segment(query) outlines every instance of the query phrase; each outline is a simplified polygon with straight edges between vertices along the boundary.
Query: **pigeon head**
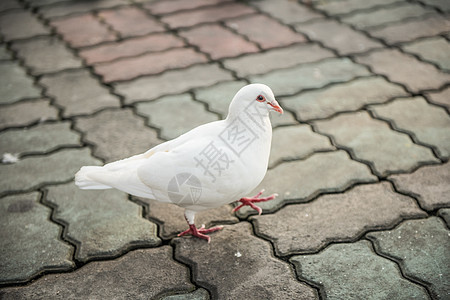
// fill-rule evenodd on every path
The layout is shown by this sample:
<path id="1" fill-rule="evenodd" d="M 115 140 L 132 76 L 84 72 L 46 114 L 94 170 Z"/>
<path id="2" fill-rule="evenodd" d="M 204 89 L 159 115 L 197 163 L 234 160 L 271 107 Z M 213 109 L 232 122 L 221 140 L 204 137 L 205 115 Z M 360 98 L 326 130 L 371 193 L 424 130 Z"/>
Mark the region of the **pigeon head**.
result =
<path id="1" fill-rule="evenodd" d="M 249 105 L 253 103 L 267 109 L 267 113 L 272 110 L 282 114 L 283 110 L 276 100 L 274 95 L 271 89 L 267 86 L 263 84 L 251 84 L 243 87 L 237 92 L 232 101 L 229 108 L 229 115 L 236 115 L 244 109 Z"/>

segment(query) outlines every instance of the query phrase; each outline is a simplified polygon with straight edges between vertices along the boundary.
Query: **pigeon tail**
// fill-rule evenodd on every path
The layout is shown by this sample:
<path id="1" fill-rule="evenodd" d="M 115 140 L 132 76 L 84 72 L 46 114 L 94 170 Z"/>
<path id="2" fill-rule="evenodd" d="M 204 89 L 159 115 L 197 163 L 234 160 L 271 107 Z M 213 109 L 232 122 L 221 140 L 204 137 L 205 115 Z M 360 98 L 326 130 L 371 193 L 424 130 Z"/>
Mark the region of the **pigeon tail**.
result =
<path id="1" fill-rule="evenodd" d="M 105 189 L 114 188 L 132 195 L 146 198 L 155 199 L 154 195 L 151 189 L 140 180 L 137 174 L 137 169 L 120 170 L 114 171 L 109 170 L 106 166 L 102 167 L 96 166 L 84 166 L 75 174 L 75 184 L 82 189 Z"/>

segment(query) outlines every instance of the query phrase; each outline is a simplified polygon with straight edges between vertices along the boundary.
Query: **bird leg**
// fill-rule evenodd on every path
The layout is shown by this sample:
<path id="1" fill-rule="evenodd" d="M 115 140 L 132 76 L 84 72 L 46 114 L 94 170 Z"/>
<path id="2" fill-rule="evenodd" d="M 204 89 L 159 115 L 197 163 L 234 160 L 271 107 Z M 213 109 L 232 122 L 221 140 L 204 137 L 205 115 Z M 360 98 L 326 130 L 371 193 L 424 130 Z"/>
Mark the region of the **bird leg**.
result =
<path id="1" fill-rule="evenodd" d="M 206 234 L 217 231 L 223 229 L 223 226 L 218 226 L 207 229 L 206 230 L 204 225 L 203 224 L 201 228 L 197 228 L 194 223 L 191 224 L 186 216 L 185 217 L 186 221 L 188 222 L 189 228 L 189 229 L 178 234 L 179 237 L 190 234 L 190 235 L 203 239 L 207 240 L 209 244 L 211 239 L 210 236 L 206 235 Z"/>
<path id="2" fill-rule="evenodd" d="M 259 202 L 263 202 L 271 200 L 278 196 L 276 193 L 270 196 L 262 198 L 259 198 L 265 190 L 263 188 L 258 194 L 253 197 L 244 197 L 237 201 L 243 203 L 233 209 L 232 211 L 235 212 L 237 211 L 244 206 L 249 206 L 258 211 L 258 214 L 261 215 L 262 211 L 262 209 L 254 204 L 255 203 Z"/>

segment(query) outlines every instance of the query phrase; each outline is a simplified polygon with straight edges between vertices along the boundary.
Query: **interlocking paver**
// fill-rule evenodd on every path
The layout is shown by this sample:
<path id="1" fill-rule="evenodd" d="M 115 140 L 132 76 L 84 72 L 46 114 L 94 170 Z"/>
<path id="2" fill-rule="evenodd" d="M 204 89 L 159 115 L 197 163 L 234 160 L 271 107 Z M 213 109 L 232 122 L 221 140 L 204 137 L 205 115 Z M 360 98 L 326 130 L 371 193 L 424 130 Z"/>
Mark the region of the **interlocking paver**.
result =
<path id="1" fill-rule="evenodd" d="M 140 103 L 135 107 L 138 113 L 147 117 L 148 119 L 148 124 L 157 127 L 161 129 L 161 137 L 168 140 L 175 138 L 191 129 L 203 124 L 206 123 L 218 120 L 218 116 L 205 110 L 205 108 L 203 104 L 193 101 L 191 95 L 187 94 L 180 94 L 182 95 L 171 96 L 167 96 L 154 101 L 148 102 Z"/>
<path id="2" fill-rule="evenodd" d="M 167 24 L 172 28 L 184 27 L 188 27 L 204 23 L 212 22 L 216 22 L 230 18 L 242 16 L 248 14 L 257 12 L 249 6 L 239 3 L 225 3 L 224 5 L 202 8 L 191 11 L 181 12 L 169 15 L 161 18 L 161 21 Z"/>
<path id="3" fill-rule="evenodd" d="M 96 146 L 94 151 L 95 155 L 103 158 L 108 161 L 112 161 L 125 158 L 137 154 L 144 152 L 162 141 L 157 138 L 157 132 L 145 126 L 143 119 L 135 115 L 129 110 L 125 110 L 103 111 L 93 116 L 77 118 L 75 122 L 78 129 L 85 133 L 85 139 Z"/>
<path id="4" fill-rule="evenodd" d="M 75 254 L 76 259 L 83 262 L 93 259 L 104 258 L 112 258 L 121 254 L 129 248 L 139 246 L 157 246 L 160 242 L 157 233 L 156 225 L 142 218 L 142 208 L 128 200 L 127 195 L 116 190 L 86 191 L 81 190 L 72 183 L 62 185 L 49 186 L 46 200 L 56 207 L 53 214 L 53 218 L 67 225 L 65 237 L 76 242 L 77 250 Z"/>
<path id="5" fill-rule="evenodd" d="M 160 236 L 164 239 L 169 239 L 174 237 L 187 228 L 187 224 L 184 218 L 184 209 L 174 204 L 165 203 L 139 198 L 141 203 L 143 202 L 149 205 L 149 216 L 150 220 L 154 221 L 160 225 Z M 230 205 L 226 205 L 220 207 L 200 212 L 195 215 L 195 222 L 199 228 L 204 223 L 206 228 L 219 224 L 230 224 L 240 222 L 234 214 Z"/>
<path id="6" fill-rule="evenodd" d="M 232 78 L 231 74 L 222 69 L 217 64 L 210 64 L 206 65 L 198 65 L 187 68 L 188 69 L 168 71 L 158 76 L 154 76 L 139 78 L 130 82 L 115 84 L 115 87 L 118 92 L 126 97 L 125 102 L 127 103 L 131 103 L 142 100 L 149 100 L 159 98 L 160 96 L 185 92 L 190 89 L 204 86 L 208 86 L 221 81 L 231 80 Z"/>
<path id="7" fill-rule="evenodd" d="M 448 86 L 441 91 L 435 92 L 431 92 L 426 94 L 428 99 L 433 103 L 440 105 L 447 108 L 448 111 L 450 111 L 450 86 Z"/>
<path id="8" fill-rule="evenodd" d="M 94 66 L 95 72 L 103 77 L 103 81 L 108 82 L 129 80 L 144 75 L 150 75 L 160 73 L 167 70 L 187 67 L 194 64 L 207 62 L 207 57 L 191 48 L 176 48 L 162 52 L 145 54 L 137 57 L 127 58 L 112 62 L 101 64 Z"/>
<path id="9" fill-rule="evenodd" d="M 175 47 L 181 47 L 185 45 L 180 39 L 173 35 L 165 33 L 158 33 L 146 36 L 133 38 L 118 42 L 102 45 L 92 48 L 80 50 L 79 54 L 89 64 L 111 61 L 119 58 L 135 56 L 149 52 L 163 51 Z"/>
<path id="10" fill-rule="evenodd" d="M 426 290 L 421 286 L 415 284 L 405 279 L 392 261 L 381 257 L 373 253 L 370 242 L 363 240 L 358 242 L 337 244 L 332 245 L 323 251 L 314 255 L 295 256 L 290 260 L 295 266 L 300 279 L 306 279 L 322 286 L 328 299 L 347 299 L 351 298 L 358 299 L 429 299 Z"/>
<path id="11" fill-rule="evenodd" d="M 423 167 L 410 174 L 405 174 L 393 175 L 388 178 L 393 181 L 393 182 L 398 190 L 404 193 L 411 194 L 416 197 L 423 208 L 429 210 L 434 210 L 440 207 L 450 205 L 450 199 L 448 196 L 450 193 L 450 187 L 448 183 L 450 182 L 450 162 L 443 165 L 431 166 Z"/>
<path id="12" fill-rule="evenodd" d="M 450 31 L 450 20 L 447 18 L 437 14 L 418 20 L 411 20 L 377 29 L 371 30 L 369 31 L 371 35 L 382 39 L 391 44 L 411 41 L 420 38 L 433 36 Z"/>
<path id="13" fill-rule="evenodd" d="M 415 92 L 432 89 L 437 89 L 450 81 L 450 75 L 439 71 L 436 67 L 426 63 L 424 63 L 409 55 L 402 53 L 398 50 L 384 49 L 383 50 L 372 52 L 366 55 L 356 57 L 356 60 L 360 63 L 369 65 L 375 72 L 386 76 L 391 80 L 402 84 L 412 91 Z"/>
<path id="14" fill-rule="evenodd" d="M 63 116 L 71 116 L 83 114 L 89 114 L 107 107 L 116 107 L 120 106 L 119 98 L 113 95 L 104 87 L 85 69 L 74 70 L 66 71 L 55 74 L 44 76 L 38 82 L 46 87 L 46 94 L 55 98 L 55 102 L 64 108 Z"/>
<path id="15" fill-rule="evenodd" d="M 291 24 L 310 21 L 314 19 L 320 18 L 324 17 L 322 15 L 305 6 L 298 3 L 298 2 L 287 0 L 280 0 L 275 2 L 270 0 L 259 0 L 250 2 L 250 3 L 266 13 L 278 19 L 284 23 Z"/>
<path id="16" fill-rule="evenodd" d="M 292 67 L 300 64 L 314 62 L 326 58 L 334 57 L 334 53 L 315 44 L 300 44 L 284 48 L 276 49 L 261 53 L 258 53 L 237 58 L 232 58 L 224 60 L 223 63 L 225 67 L 236 72 L 238 76 L 244 77 L 248 75 L 263 74 L 267 73 L 276 69 Z"/>
<path id="17" fill-rule="evenodd" d="M 23 10 L 13 10 L 0 15 L 0 32 L 6 40 L 22 39 L 42 35 L 47 35 L 51 32 L 30 13 L 30 12 Z"/>
<path id="18" fill-rule="evenodd" d="M 33 80 L 29 77 L 27 75 L 24 69 L 19 66 L 16 62 L 10 61 L 2 61 L 0 64 L 0 103 L 3 104 L 9 103 L 13 103 L 25 98 L 36 98 L 41 96 L 41 90 L 33 84 Z"/>
<path id="19" fill-rule="evenodd" d="M 384 231 L 369 233 L 368 237 L 373 240 L 377 251 L 389 256 L 397 258 L 404 274 L 413 278 L 418 278 L 428 286 L 434 299 L 447 299 L 450 288 L 450 264 L 448 259 L 450 255 L 450 250 L 448 246 L 449 232 L 441 218 L 433 217 L 423 220 L 411 220 L 403 222 L 400 226 L 390 231 Z"/>
<path id="20" fill-rule="evenodd" d="M 162 300 L 208 300 L 210 299 L 209 294 L 205 289 L 200 288 L 191 293 L 185 294 L 173 295 L 162 298 Z"/>
<path id="21" fill-rule="evenodd" d="M 14 0 L 2 0 L 0 4 L 0 11 L 2 12 L 11 9 L 21 8 L 21 6 L 18 1 Z"/>
<path id="22" fill-rule="evenodd" d="M 2 241 L 2 247 L 0 247 L 0 283 L 11 283 L 24 282 L 44 271 L 66 271 L 73 268 L 74 264 L 71 260 L 71 256 L 73 248 L 59 239 L 61 228 L 48 220 L 52 210 L 38 203 L 41 196 L 37 191 L 32 193 L 9 196 L 0 199 L 0 237 Z"/>
<path id="23" fill-rule="evenodd" d="M 424 4 L 436 7 L 445 12 L 449 12 L 450 10 L 450 5 L 448 1 L 444 0 L 420 0 L 420 2 L 424 3 Z"/>
<path id="24" fill-rule="evenodd" d="M 335 147 L 331 145 L 329 140 L 327 137 L 314 133 L 309 125 L 299 125 L 295 126 L 285 126 L 274 129 L 272 139 L 271 152 L 269 162 L 269 168 L 274 166 L 282 161 L 287 161 L 305 158 L 318 151 L 335 150 Z"/>
<path id="25" fill-rule="evenodd" d="M 445 160 L 450 157 L 450 117 L 443 108 L 428 104 L 423 97 L 397 99 L 387 104 L 370 106 L 369 109 L 374 113 L 376 117 L 390 121 L 394 127 L 411 134 L 420 142 L 434 147 L 441 158 Z"/>
<path id="26" fill-rule="evenodd" d="M 319 62 L 295 67 L 287 69 L 277 70 L 264 75 L 250 76 L 251 83 L 263 83 L 271 87 L 273 91 L 276 95 L 288 95 L 297 93 L 305 89 L 320 88 L 328 84 L 333 83 L 344 82 L 360 76 L 368 76 L 370 74 L 366 67 L 354 63 L 350 60 L 346 58 L 338 58 L 334 59 L 329 59 Z"/>
<path id="27" fill-rule="evenodd" d="M 142 35 L 152 33 L 165 31 L 163 25 L 152 18 L 142 10 L 134 7 L 125 7 L 117 9 L 101 11 L 98 15 L 100 19 L 107 23 L 123 37 Z"/>
<path id="28" fill-rule="evenodd" d="M 32 7 L 39 7 L 47 5 L 54 4 L 62 2 L 68 2 L 72 0 L 26 0 L 24 1 Z"/>
<path id="29" fill-rule="evenodd" d="M 440 216 L 446 223 L 448 228 L 449 226 L 450 228 L 450 208 L 446 208 L 444 209 L 440 209 L 438 212 L 438 216 Z"/>
<path id="30" fill-rule="evenodd" d="M 264 188 L 266 189 L 265 194 L 269 195 L 273 193 L 279 193 L 278 197 L 270 201 L 258 203 L 264 212 L 274 212 L 285 204 L 290 203 L 298 203 L 305 202 L 323 192 L 333 192 L 342 191 L 356 183 L 368 183 L 377 181 L 377 178 L 371 174 L 369 168 L 365 165 L 350 159 L 347 153 L 343 151 L 334 151 L 330 152 L 317 153 L 304 160 L 300 160 L 291 162 L 286 162 L 268 171 L 263 181 L 254 191 L 258 191 Z M 254 210 L 248 207 L 244 207 L 239 210 L 237 214 L 244 217 L 252 214 L 256 214 Z"/>
<path id="31" fill-rule="evenodd" d="M 50 183 L 62 183 L 71 179 L 81 166 L 88 165 L 98 165 L 100 162 L 92 157 L 89 150 L 86 147 L 81 149 L 74 149 L 62 150 L 52 154 L 44 156 L 35 156 L 24 158 L 13 164 L 0 164 L 0 172 L 1 176 L 0 185 L 0 195 L 8 191 L 12 191 L 16 192 L 38 187 Z"/>
<path id="32" fill-rule="evenodd" d="M 54 107 L 50 105 L 50 101 L 47 99 L 37 99 L 18 103 L 2 107 L 0 111 L 0 130 L 10 127 L 17 127 L 30 125 L 37 122 L 48 120 L 54 120 L 58 118 L 58 111 Z"/>
<path id="33" fill-rule="evenodd" d="M 276 47 L 280 47 L 289 45 L 300 42 L 305 42 L 306 40 L 304 36 L 295 32 L 291 29 L 264 15 L 255 15 L 244 18 L 227 21 L 226 25 L 241 34 L 246 36 L 249 40 L 257 43 L 264 49 Z"/>
<path id="34" fill-rule="evenodd" d="M 67 15 L 80 13 L 84 13 L 104 8 L 108 8 L 121 5 L 128 4 L 127 0 L 97 0 L 95 1 L 66 1 L 49 6 L 44 6 L 39 9 L 39 13 L 43 15 L 46 18 L 62 17 Z"/>
<path id="35" fill-rule="evenodd" d="M 313 0 L 314 6 L 320 10 L 324 11 L 330 15 L 336 15 L 345 14 L 360 10 L 367 10 L 372 8 L 376 8 L 378 6 L 388 5 L 397 2 L 401 2 L 404 0 L 383 0 L 365 1 L 353 0 L 333 1 L 329 1 Z"/>
<path id="36" fill-rule="evenodd" d="M 450 43 L 445 39 L 441 37 L 436 38 L 428 39 L 410 43 L 402 46 L 403 49 L 408 52 L 413 53 L 419 56 L 424 60 L 434 63 L 444 70 L 450 71 Z"/>
<path id="37" fill-rule="evenodd" d="M 426 7 L 417 3 L 399 2 L 398 5 L 385 7 L 381 7 L 366 12 L 362 12 L 342 17 L 341 20 L 346 23 L 351 24 L 356 27 L 362 29 L 368 29 L 379 26 L 389 23 L 394 22 L 399 22 L 404 20 L 408 18 L 419 17 L 436 12 L 432 8 Z"/>
<path id="38" fill-rule="evenodd" d="M 78 133 L 70 130 L 71 122 L 62 122 L 58 123 L 41 124 L 35 127 L 23 129 L 13 129 L 1 132 L 0 134 L 0 148 L 3 153 L 7 152 L 21 155 L 29 153 L 42 153 L 49 152 L 63 146 L 71 146 L 73 147 L 80 146 L 80 137 Z"/>
<path id="39" fill-rule="evenodd" d="M 350 111 L 356 111 L 371 103 L 383 103 L 394 97 L 409 95 L 401 86 L 390 83 L 380 76 L 374 77 L 360 78 L 350 82 L 331 86 L 327 88 L 323 89 L 305 92 L 295 96 L 282 98 L 280 101 L 283 107 L 293 110 L 298 118 L 303 121 L 315 119 L 320 119 L 327 118 L 339 112 Z"/>
<path id="40" fill-rule="evenodd" d="M 110 31 L 106 25 L 102 23 L 92 14 L 86 14 L 82 15 L 64 18 L 55 20 L 50 23 L 72 47 L 80 47 L 91 46 L 99 43 L 116 40 L 116 36 L 114 32 Z"/>
<path id="41" fill-rule="evenodd" d="M 189 272 L 187 268 L 172 259 L 172 251 L 170 246 L 165 246 L 153 249 L 141 249 L 133 251 L 115 260 L 109 261 L 92 262 L 74 272 L 62 274 L 49 275 L 42 278 L 25 287 L 3 289 L 0 293 L 3 299 L 34 299 L 38 298 L 89 299 L 113 298 L 122 299 L 142 299 L 155 298 L 161 294 L 170 293 L 185 293 L 193 290 L 194 286 L 189 282 Z"/>
<path id="42" fill-rule="evenodd" d="M 192 0 L 188 1 L 180 0 L 175 0 L 171 1 L 157 1 L 148 3 L 143 6 L 155 15 L 172 13 L 177 11 L 186 10 L 197 9 L 205 6 L 209 6 L 226 2 L 229 2 L 233 0 Z"/>
<path id="43" fill-rule="evenodd" d="M 240 223 L 232 226 L 227 226 L 222 230 L 213 234 L 213 240 L 209 244 L 198 239 L 186 238 L 174 240 L 176 258 L 193 267 L 193 276 L 198 284 L 209 288 L 215 299 L 279 298 L 284 299 L 319 299 L 316 291 L 307 285 L 296 280 L 288 264 L 273 257 L 271 253 L 271 247 L 269 243 L 252 235 L 251 225 L 247 223 Z"/>
<path id="44" fill-rule="evenodd" d="M 36 75 L 44 73 L 60 71 L 69 68 L 77 68 L 82 67 L 81 61 L 70 52 L 58 38 L 50 36 L 45 36 L 34 39 L 12 43 L 11 48 L 17 52 L 18 57 L 24 60 L 25 65 L 31 69 L 32 74 Z"/>
<path id="45" fill-rule="evenodd" d="M 389 183 L 384 182 L 375 184 L 356 186 L 351 190 L 341 194 L 324 195 L 310 203 L 304 204 L 291 205 L 283 208 L 274 214 L 252 217 L 257 233 L 269 238 L 273 241 L 277 254 L 284 256 L 296 253 L 302 253 L 315 252 L 333 242 L 353 241 L 366 232 L 372 229 L 389 228 L 398 223 L 404 218 L 421 217 L 427 216 L 417 205 L 414 199 L 395 193 Z"/>
<path id="46" fill-rule="evenodd" d="M 337 146 L 344 147 L 350 149 L 355 157 L 370 164 L 374 172 L 379 176 L 386 176 L 393 173 L 410 171 L 423 164 L 430 164 L 438 161 L 433 155 L 430 149 L 413 143 L 409 137 L 405 134 L 391 130 L 385 122 L 377 120 L 371 118 L 367 112 L 350 113 L 342 114 L 329 120 L 319 121 L 314 122 L 314 126 L 319 132 L 332 136 Z"/>
<path id="47" fill-rule="evenodd" d="M 310 39 L 319 41 L 328 47 L 337 50 L 341 55 L 345 55 L 353 53 L 367 52 L 368 50 L 382 47 L 382 44 L 374 40 L 369 38 L 363 34 L 352 29 L 349 26 L 341 24 L 333 20 L 319 20 L 314 22 L 305 24 L 299 24 L 295 26 L 296 30 L 307 35 Z"/>
<path id="48" fill-rule="evenodd" d="M 242 37 L 218 25 L 204 25 L 185 31 L 181 31 L 180 35 L 188 40 L 192 44 L 198 46 L 201 51 L 209 54 L 214 59 L 220 59 L 220 58 L 237 56 L 246 53 L 258 52 L 258 49 L 256 45 L 246 40 Z"/>

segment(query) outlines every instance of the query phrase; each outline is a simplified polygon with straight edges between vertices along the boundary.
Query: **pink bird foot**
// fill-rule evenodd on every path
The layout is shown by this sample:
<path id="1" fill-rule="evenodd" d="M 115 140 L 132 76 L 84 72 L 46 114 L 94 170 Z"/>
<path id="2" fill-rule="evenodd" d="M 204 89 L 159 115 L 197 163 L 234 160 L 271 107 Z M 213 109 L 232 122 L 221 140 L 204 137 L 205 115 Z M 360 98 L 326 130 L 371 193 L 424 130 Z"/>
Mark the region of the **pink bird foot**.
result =
<path id="1" fill-rule="evenodd" d="M 261 215 L 262 211 L 262 209 L 254 204 L 252 203 L 263 202 L 268 201 L 273 199 L 279 195 L 276 193 L 270 196 L 262 198 L 259 198 L 265 190 L 263 188 L 258 194 L 253 197 L 244 197 L 237 201 L 243 203 L 233 209 L 232 211 L 235 212 L 237 211 L 244 206 L 249 206 L 258 211 L 258 214 Z"/>
<path id="2" fill-rule="evenodd" d="M 189 224 L 189 229 L 185 231 L 178 234 L 179 237 L 190 234 L 190 235 L 203 239 L 207 240 L 209 244 L 211 239 L 210 236 L 206 235 L 206 234 L 217 231 L 223 229 L 223 226 L 218 226 L 207 229 L 206 230 L 204 225 L 202 225 L 202 227 L 198 229 L 197 228 L 194 224 Z"/>

